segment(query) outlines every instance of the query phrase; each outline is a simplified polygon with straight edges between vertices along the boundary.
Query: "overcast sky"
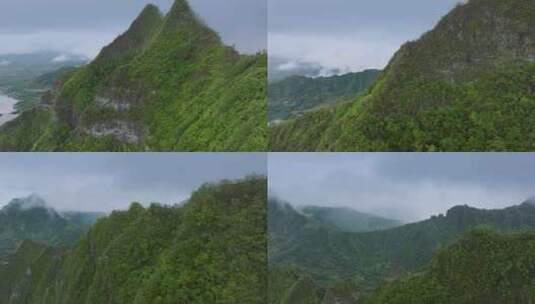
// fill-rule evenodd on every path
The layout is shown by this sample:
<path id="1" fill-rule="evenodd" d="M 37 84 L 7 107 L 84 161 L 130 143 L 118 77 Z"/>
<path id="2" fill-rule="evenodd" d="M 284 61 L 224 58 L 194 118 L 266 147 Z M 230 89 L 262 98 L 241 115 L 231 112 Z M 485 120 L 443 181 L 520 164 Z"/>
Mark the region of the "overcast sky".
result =
<path id="1" fill-rule="evenodd" d="M 460 0 L 407 0 L 401 1 L 383 0 L 268 0 L 268 31 L 270 55 L 289 60 L 283 67 L 291 67 L 301 62 L 318 64 L 327 70 L 339 69 L 341 72 L 358 71 L 368 68 L 383 68 L 394 54 L 404 42 L 418 38 L 425 32 L 433 28 L 443 15 L 447 14 Z"/>
<path id="2" fill-rule="evenodd" d="M 425 219 L 432 215 L 444 213 L 453 206 L 467 204 L 471 206 L 483 208 L 499 208 L 518 204 L 535 195 L 535 154 L 479 154 L 461 153 L 457 154 L 435 153 L 424 154 L 412 153 L 407 154 L 361 153 L 348 154 L 340 153 L 320 154 L 316 153 L 302 154 L 287 154 L 270 154 L 268 161 L 270 195 L 274 195 L 295 205 L 344 206 L 361 211 L 398 219 L 408 222 Z"/>
<path id="3" fill-rule="evenodd" d="M 190 197 L 191 192 L 206 182 L 214 182 L 224 179 L 233 179 L 242 178 L 251 173 L 266 175 L 266 155 L 257 153 L 210 153 L 143 153 L 139 154 L 127 153 L 77 153 L 73 154 L 55 153 L 50 154 L 36 153 L 27 154 L 21 153 L 0 153 L 0 206 L 7 204 L 11 199 L 36 193 L 44 198 L 49 205 L 59 210 L 90 211 L 108 211 L 127 208 L 134 201 L 138 201 L 146 205 L 151 202 L 158 202 L 171 204 L 181 202 Z"/>
<path id="4" fill-rule="evenodd" d="M 159 6 L 162 10 L 168 10 L 173 2 L 172 0 L 30 0 L 1 0 L 0 5 L 0 54 L 11 53 L 29 52 L 38 49 L 52 49 L 58 51 L 68 51 L 92 57 L 96 55 L 101 48 L 112 41 L 116 36 L 125 31 L 147 3 L 153 3 Z M 206 23 L 219 32 L 225 42 L 230 45 L 236 45 L 241 52 L 252 53 L 266 48 L 266 30 L 267 16 L 265 0 L 190 0 L 190 4 Z"/>

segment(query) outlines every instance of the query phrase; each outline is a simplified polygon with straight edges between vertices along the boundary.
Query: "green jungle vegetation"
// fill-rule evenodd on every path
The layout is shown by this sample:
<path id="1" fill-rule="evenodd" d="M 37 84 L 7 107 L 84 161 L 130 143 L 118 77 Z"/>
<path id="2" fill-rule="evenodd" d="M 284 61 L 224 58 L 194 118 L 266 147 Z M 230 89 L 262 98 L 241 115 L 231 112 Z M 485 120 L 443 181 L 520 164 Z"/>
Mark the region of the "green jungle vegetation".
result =
<path id="1" fill-rule="evenodd" d="M 267 288 L 266 196 L 267 190 L 266 178 L 253 176 L 243 180 L 223 182 L 205 185 L 193 193 L 188 202 L 180 206 L 166 206 L 154 203 L 147 209 L 134 202 L 127 211 L 115 211 L 107 217 L 101 218 L 71 247 L 50 246 L 44 243 L 26 240 L 20 244 L 16 253 L 7 256 L 0 261 L 0 302 L 8 304 L 29 303 L 36 304 L 143 303 L 163 304 L 190 303 L 265 303 Z"/>
<path id="2" fill-rule="evenodd" d="M 363 92 L 375 82 L 380 72 L 379 70 L 368 70 L 358 73 L 350 73 L 338 76 L 312 78 L 303 76 L 291 76 L 283 80 L 268 84 L 268 120 L 270 121 L 287 119 L 293 116 L 301 115 L 306 111 L 322 106 L 331 105 L 350 100 L 354 98 Z"/>
<path id="3" fill-rule="evenodd" d="M 267 144 L 267 104 L 266 100 L 267 54 L 242 55 L 232 48 L 224 45 L 218 34 L 206 26 L 193 12 L 186 0 L 176 0 L 169 12 L 164 16 L 155 5 L 148 5 L 125 33 L 103 49 L 93 62 L 68 74 L 48 97 L 45 105 L 7 124 L 0 129 L 0 150 L 15 151 L 264 151 Z"/>
<path id="4" fill-rule="evenodd" d="M 535 126 L 529 114 L 535 111 L 535 18 L 535 1 L 495 0 L 470 0 L 465 4 L 460 4 L 441 20 L 433 30 L 424 34 L 419 40 L 406 43 L 393 57 L 374 85 L 364 94 L 352 102 L 313 111 L 303 116 L 271 127 L 269 141 L 270 151 L 531 151 L 535 149 Z"/>
<path id="5" fill-rule="evenodd" d="M 74 212 L 60 213 L 51 208 L 47 207 L 43 199 L 36 195 L 33 195 L 26 198 L 14 199 L 0 210 L 0 257 L 13 253 L 22 241 L 29 240 L 40 242 L 55 246 L 71 246 L 83 234 L 87 231 L 92 224 L 104 214 L 96 213 Z"/>
<path id="6" fill-rule="evenodd" d="M 268 304 L 311 303 L 325 304 L 346 303 L 351 304 L 374 303 L 522 303 L 531 304 L 534 298 L 529 296 L 529 291 L 533 292 L 533 264 L 528 258 L 533 255 L 533 246 L 529 245 L 514 254 L 506 255 L 507 241 L 494 247 L 488 247 L 474 238 L 490 235 L 499 241 L 508 239 L 517 243 L 511 247 L 522 246 L 522 239 L 532 239 L 535 226 L 535 204 L 530 201 L 504 209 L 486 210 L 462 206 L 453 207 L 444 215 L 434 216 L 426 220 L 381 231 L 350 233 L 343 231 L 304 215 L 288 204 L 272 198 L 268 202 L 269 274 Z M 479 257 L 475 253 L 464 257 L 454 248 L 461 248 L 468 242 L 479 246 L 478 253 L 486 252 L 492 256 L 496 250 L 497 261 L 493 266 L 491 257 L 481 257 L 482 264 L 477 263 Z M 453 262 L 465 259 L 459 266 L 448 269 L 446 265 L 436 269 L 437 263 Z M 489 277 L 479 285 L 477 273 L 486 273 Z M 447 298 L 440 298 L 444 289 L 450 290 Z M 449 277 L 445 277 L 443 272 L 433 272 L 437 269 L 448 271 Z M 466 272 L 462 271 L 455 277 L 459 267 L 467 267 Z M 457 289 L 450 288 L 458 277 Z M 503 301 L 487 302 L 483 299 L 498 299 Z M 491 227 L 495 232 L 489 232 L 482 226 Z M 471 274 L 471 279 L 459 276 Z M 504 285 L 490 285 L 499 281 Z M 463 266 L 474 262 L 473 267 Z M 472 285 L 462 285 L 463 280 Z M 442 301 L 449 298 L 452 302 Z M 489 286 L 501 288 L 496 290 Z M 471 293 L 475 290 L 481 293 Z"/>
<path id="7" fill-rule="evenodd" d="M 453 304 L 498 304 L 509 303 L 532 304 L 535 300 L 535 232 L 519 232 L 511 234 L 501 234 L 489 228 L 479 228 L 471 231 L 455 244 L 438 252 L 434 257 L 427 269 L 423 272 L 388 283 L 381 287 L 361 303 L 372 304 L 420 303 Z"/>

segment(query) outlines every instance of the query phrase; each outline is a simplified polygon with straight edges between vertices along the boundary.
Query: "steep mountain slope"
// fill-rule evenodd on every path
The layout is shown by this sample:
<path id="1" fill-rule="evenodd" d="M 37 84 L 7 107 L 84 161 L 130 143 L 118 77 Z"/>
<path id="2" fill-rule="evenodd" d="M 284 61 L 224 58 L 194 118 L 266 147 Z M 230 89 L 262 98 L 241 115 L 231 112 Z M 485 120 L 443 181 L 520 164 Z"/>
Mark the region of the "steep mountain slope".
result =
<path id="1" fill-rule="evenodd" d="M 327 284 L 342 280 L 356 280 L 363 283 L 363 288 L 369 288 L 389 277 L 396 277 L 404 273 L 418 270 L 425 266 L 437 250 L 454 242 L 467 230 L 478 225 L 488 225 L 504 232 L 535 228 L 535 205 L 527 202 L 520 205 L 498 210 L 482 210 L 464 206 L 458 206 L 450 209 L 446 215 L 435 216 L 427 220 L 387 230 L 362 233 L 345 233 L 320 224 L 298 213 L 289 205 L 270 200 L 268 213 L 269 245 L 269 266 L 287 266 L 292 265 L 309 274 L 320 284 Z"/>
<path id="2" fill-rule="evenodd" d="M 195 192 L 184 206 L 167 207 L 155 204 L 146 209 L 137 203 L 132 204 L 128 211 L 115 211 L 108 218 L 100 219 L 72 250 L 65 252 L 55 248 L 47 248 L 31 243 L 23 244 L 11 259 L 17 264 L 0 265 L 0 302 L 14 304 L 22 303 L 45 304 L 96 303 L 174 303 L 265 303 L 267 274 L 266 263 L 266 204 L 267 182 L 265 178 L 254 177 L 243 180 L 203 186 Z M 14 280 L 4 280 L 9 274 Z"/>
<path id="3" fill-rule="evenodd" d="M 385 218 L 361 212 L 348 208 L 319 207 L 317 206 L 308 206 L 301 209 L 301 212 L 319 222 L 336 227 L 342 231 L 349 232 L 365 232 L 383 230 L 403 225 L 400 221 Z"/>
<path id="4" fill-rule="evenodd" d="M 45 201 L 36 195 L 33 195 L 26 198 L 14 199 L 7 205 L 0 210 L 0 257 L 4 256 L 9 253 L 14 252 L 18 245 L 25 240 L 31 240 L 57 246 L 67 246 L 71 245 L 89 228 L 90 224 L 73 221 L 54 210 L 46 205 Z"/>
<path id="5" fill-rule="evenodd" d="M 268 117 L 269 121 L 286 119 L 292 116 L 299 115 L 308 110 L 321 106 L 331 105 L 356 98 L 360 94 L 373 84 L 381 71 L 375 70 L 367 70 L 359 73 L 350 73 L 338 76 L 312 78 L 301 76 L 293 76 L 277 82 L 268 85 Z"/>
<path id="6" fill-rule="evenodd" d="M 471 231 L 455 244 L 439 252 L 434 258 L 427 270 L 423 273 L 389 283 L 379 289 L 363 303 L 368 304 L 427 303 L 446 304 L 494 304 L 509 303 L 530 304 L 535 303 L 535 264 L 535 232 L 518 233 L 510 235 L 502 235 L 488 229 L 477 229 Z"/>
<path id="7" fill-rule="evenodd" d="M 385 151 L 443 151 L 535 150 L 535 126 L 529 116 L 535 109 L 535 29 L 535 1 L 487 0 L 470 0 L 465 4 L 459 5 L 440 21 L 436 27 L 416 41 L 405 44 L 396 54 L 369 92 L 352 103 L 315 111 L 295 120 L 273 127 L 270 131 L 270 150 L 279 151 L 325 150 L 346 151 L 380 150 Z"/>
<path id="8" fill-rule="evenodd" d="M 362 294 L 358 283 L 349 281 L 339 282 L 327 285 L 320 285 L 316 282 L 307 274 L 290 267 L 270 267 L 269 272 L 269 280 L 268 304 L 275 304 L 358 304 Z"/>
<path id="9" fill-rule="evenodd" d="M 186 0 L 176 0 L 169 12 L 164 17 L 154 5 L 148 5 L 125 33 L 103 49 L 96 59 L 88 65 L 76 71 L 54 91 L 52 108 L 41 108 L 6 125 L 0 133 L 0 150 L 77 151 L 81 150 L 98 151 L 143 151 L 147 150 L 168 151 L 247 151 L 266 150 L 266 54 L 240 55 L 235 49 L 223 45 L 217 33 L 205 26 L 190 8 Z M 21 133 L 21 129 L 33 129 L 30 138 L 12 138 Z M 47 116 L 41 112 L 49 112 L 49 121 L 33 118 Z"/>

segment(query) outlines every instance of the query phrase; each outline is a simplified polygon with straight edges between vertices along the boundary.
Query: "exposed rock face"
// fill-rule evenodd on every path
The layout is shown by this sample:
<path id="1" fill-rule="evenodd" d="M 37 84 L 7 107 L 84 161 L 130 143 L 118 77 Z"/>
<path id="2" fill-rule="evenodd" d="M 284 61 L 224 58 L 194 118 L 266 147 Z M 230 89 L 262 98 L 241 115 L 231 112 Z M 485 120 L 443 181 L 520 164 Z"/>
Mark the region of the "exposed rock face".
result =
<path id="1" fill-rule="evenodd" d="M 141 137 L 140 133 L 136 129 L 136 127 L 133 123 L 125 121 L 113 121 L 111 122 L 101 123 L 93 125 L 88 131 L 88 133 L 95 137 L 99 138 L 109 136 L 113 136 L 120 141 L 125 142 L 131 144 L 135 144 L 139 143 Z"/>
<path id="2" fill-rule="evenodd" d="M 115 100 L 110 98 L 102 97 L 96 97 L 95 101 L 96 105 L 97 106 L 103 108 L 110 108 L 115 110 L 119 112 L 123 112 L 128 110 L 131 108 L 131 104 L 129 101 L 121 100 Z"/>

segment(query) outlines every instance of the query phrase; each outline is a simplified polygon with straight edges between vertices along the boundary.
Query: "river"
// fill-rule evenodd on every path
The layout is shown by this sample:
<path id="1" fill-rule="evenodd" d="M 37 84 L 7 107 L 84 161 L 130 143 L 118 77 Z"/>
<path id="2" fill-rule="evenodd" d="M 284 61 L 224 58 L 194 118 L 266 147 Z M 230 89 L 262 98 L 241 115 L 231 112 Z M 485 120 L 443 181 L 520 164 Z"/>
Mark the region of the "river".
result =
<path id="1" fill-rule="evenodd" d="M 18 100 L 12 98 L 6 95 L 4 95 L 0 90 L 0 126 L 16 118 L 19 114 L 13 114 L 16 110 L 15 111 L 15 106 L 18 102 Z"/>

